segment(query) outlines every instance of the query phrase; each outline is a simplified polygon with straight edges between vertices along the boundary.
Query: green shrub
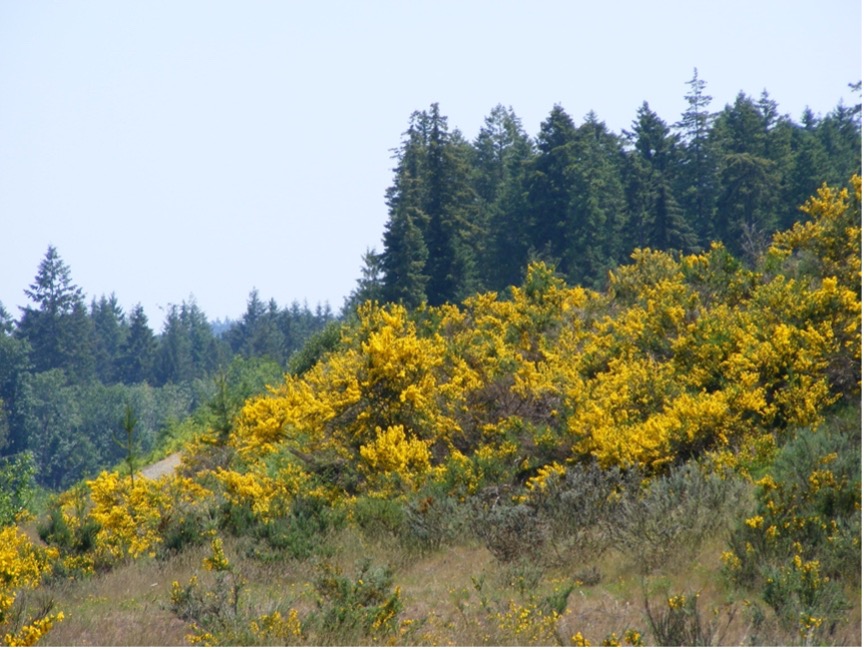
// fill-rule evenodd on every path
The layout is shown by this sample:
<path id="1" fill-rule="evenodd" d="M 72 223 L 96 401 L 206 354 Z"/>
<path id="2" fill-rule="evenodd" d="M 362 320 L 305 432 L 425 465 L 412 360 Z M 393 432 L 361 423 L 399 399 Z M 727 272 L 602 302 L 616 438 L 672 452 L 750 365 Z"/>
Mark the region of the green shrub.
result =
<path id="1" fill-rule="evenodd" d="M 741 504 L 746 502 L 749 487 L 743 480 L 731 475 L 722 476 L 692 462 L 671 469 L 669 474 L 652 479 L 645 487 L 632 476 L 626 481 L 625 487 L 605 523 L 612 546 L 634 560 L 640 573 L 646 574 L 685 554 L 695 554 L 704 540 L 732 522 Z"/>
<path id="2" fill-rule="evenodd" d="M 508 500 L 501 499 L 488 503 L 481 499 L 472 501 L 472 528 L 474 533 L 498 561 L 503 562 L 511 562 L 528 558 L 539 562 L 544 557 L 543 550 L 550 536 L 549 525 L 539 516 L 535 505 L 526 503 L 514 503 Z"/>
<path id="3" fill-rule="evenodd" d="M 830 638 L 833 625 L 843 620 L 850 605 L 844 595 L 844 586 L 860 594 L 861 568 L 861 500 L 860 407 L 835 416 L 816 431 L 801 429 L 780 451 L 764 477 L 760 480 L 755 513 L 740 523 L 730 540 L 730 549 L 724 555 L 727 574 L 735 584 L 760 591 L 764 599 L 775 611 L 790 633 L 797 632 L 801 640 L 807 642 Z"/>
<path id="4" fill-rule="evenodd" d="M 264 540 L 270 548 L 285 553 L 291 558 L 302 560 L 318 555 L 328 555 L 328 548 L 326 544 L 326 536 L 328 532 L 342 528 L 345 524 L 345 518 L 341 511 L 334 510 L 324 499 L 308 496 L 299 496 L 292 501 L 291 511 L 287 517 L 281 517 L 256 525 L 254 532 L 258 539 Z"/>
<path id="5" fill-rule="evenodd" d="M 372 496 L 359 496 L 356 501 L 353 508 L 354 521 L 360 529 L 368 538 L 378 541 L 384 540 L 388 541 L 398 539 L 405 522 L 405 511 L 402 504 L 391 498 Z"/>
<path id="6" fill-rule="evenodd" d="M 314 583 L 318 598 L 317 609 L 304 622 L 304 626 L 314 638 L 317 645 L 355 645 L 386 640 L 397 635 L 399 625 L 398 616 L 402 608 L 399 589 L 393 587 L 392 573 L 386 568 L 372 566 L 368 559 L 361 562 L 354 577 L 345 576 L 338 569 L 326 563 L 321 565 Z"/>

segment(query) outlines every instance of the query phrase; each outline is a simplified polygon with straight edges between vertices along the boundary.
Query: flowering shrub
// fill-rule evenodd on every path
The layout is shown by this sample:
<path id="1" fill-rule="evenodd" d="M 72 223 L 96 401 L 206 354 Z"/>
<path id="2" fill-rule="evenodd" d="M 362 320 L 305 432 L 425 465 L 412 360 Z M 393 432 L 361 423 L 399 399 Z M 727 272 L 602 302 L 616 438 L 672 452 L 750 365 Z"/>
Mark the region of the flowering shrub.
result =
<path id="1" fill-rule="evenodd" d="M 831 624 L 842 619 L 848 604 L 843 594 L 843 585 L 860 585 L 861 530 L 860 514 L 861 492 L 860 471 L 860 411 L 854 408 L 850 413 L 834 417 L 816 431 L 800 430 L 795 439 L 782 450 L 767 474 L 758 481 L 759 493 L 756 513 L 744 519 L 732 539 L 731 548 L 723 554 L 726 571 L 734 582 L 760 590 L 765 600 L 788 626 L 808 642 L 819 638 Z"/>
<path id="2" fill-rule="evenodd" d="M 156 480 L 122 478 L 115 472 L 102 472 L 95 480 L 85 482 L 89 488 L 92 505 L 88 518 L 99 527 L 95 539 L 94 553 L 97 563 L 110 564 L 126 557 L 136 558 L 142 555 L 155 556 L 159 546 L 164 540 L 164 533 L 173 526 L 180 525 L 189 514 L 190 507 L 210 496 L 210 492 L 190 479 L 174 475 L 168 475 Z"/>
<path id="3" fill-rule="evenodd" d="M 28 620 L 24 619 L 23 612 L 16 611 L 16 601 L 21 591 L 35 589 L 40 583 L 43 577 L 50 572 L 52 560 L 56 558 L 57 552 L 52 549 L 42 549 L 31 543 L 28 537 L 15 526 L 5 526 L 0 531 L 0 630 L 3 646 L 33 646 L 52 628 L 55 623 L 63 620 L 63 613 L 51 614 L 44 612 Z"/>

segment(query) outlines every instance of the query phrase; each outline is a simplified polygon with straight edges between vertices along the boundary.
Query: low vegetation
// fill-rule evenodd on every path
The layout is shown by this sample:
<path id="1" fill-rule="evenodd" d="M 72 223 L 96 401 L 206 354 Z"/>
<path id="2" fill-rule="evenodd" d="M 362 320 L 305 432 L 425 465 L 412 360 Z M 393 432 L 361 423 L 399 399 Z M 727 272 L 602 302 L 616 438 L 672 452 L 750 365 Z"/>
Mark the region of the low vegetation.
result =
<path id="1" fill-rule="evenodd" d="M 825 187 L 803 207 L 809 219 L 775 236 L 756 266 L 748 269 L 720 246 L 689 257 L 637 249 L 632 264 L 615 269 L 605 292 L 569 286 L 542 262 L 530 266 L 525 283 L 507 294 L 483 293 L 456 304 L 408 310 L 396 304 L 365 303 L 340 332 L 320 338 L 283 382 L 241 404 L 218 392 L 175 473 L 146 480 L 127 463 L 58 495 L 34 524 L 26 522 L 20 498 L 2 506 L 0 620 L 7 643 L 84 643 L 74 622 L 101 608 L 162 622 L 154 627 L 129 625 L 136 638 L 89 632 L 85 642 L 148 645 L 634 645 L 861 644 L 860 177 L 847 189 Z M 119 597 L 119 575 L 141 588 Z"/>

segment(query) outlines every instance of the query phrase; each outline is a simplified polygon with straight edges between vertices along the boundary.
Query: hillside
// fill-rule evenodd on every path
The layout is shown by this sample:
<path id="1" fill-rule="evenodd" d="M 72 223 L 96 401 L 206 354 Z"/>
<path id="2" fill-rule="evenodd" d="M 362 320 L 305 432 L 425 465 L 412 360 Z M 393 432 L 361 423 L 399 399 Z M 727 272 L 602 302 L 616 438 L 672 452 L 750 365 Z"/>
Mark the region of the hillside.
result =
<path id="1" fill-rule="evenodd" d="M 544 645 L 861 644 L 860 442 L 861 320 L 861 180 L 856 175 L 848 188 L 823 188 L 803 205 L 805 220 L 776 235 L 749 266 L 718 244 L 692 256 L 636 248 L 630 264 L 614 268 L 604 291 L 569 285 L 547 263 L 532 263 L 521 286 L 436 306 L 363 303 L 338 336 L 317 338 L 296 372 L 236 409 L 227 400 L 186 448 L 177 471 L 151 480 L 123 469 L 104 473 L 59 495 L 36 522 L 39 544 L 13 523 L 0 532 L 3 565 L 0 617 L 7 643 L 43 641 L 50 644 L 365 645 Z M 108 610 L 124 614 L 111 624 L 97 623 Z"/>

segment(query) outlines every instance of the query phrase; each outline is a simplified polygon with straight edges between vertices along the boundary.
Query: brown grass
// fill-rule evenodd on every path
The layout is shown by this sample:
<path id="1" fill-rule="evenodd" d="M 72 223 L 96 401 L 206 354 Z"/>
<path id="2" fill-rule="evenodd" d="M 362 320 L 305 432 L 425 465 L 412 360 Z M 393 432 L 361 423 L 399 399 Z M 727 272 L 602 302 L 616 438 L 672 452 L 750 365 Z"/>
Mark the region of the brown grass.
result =
<path id="1" fill-rule="evenodd" d="M 361 559 L 368 556 L 375 564 L 392 566 L 404 607 L 402 617 L 419 622 L 411 635 L 399 640 L 402 644 L 471 646 L 509 643 L 500 631 L 494 613 L 506 611 L 510 601 L 524 603 L 533 596 L 537 603 L 561 585 L 571 583 L 589 567 L 573 563 L 544 568 L 500 564 L 482 545 L 468 543 L 422 555 L 401 550 L 385 542 L 371 542 L 350 528 L 329 539 L 334 554 L 326 559 L 350 576 Z M 620 637 L 628 627 L 641 631 L 649 644 L 653 642 L 644 609 L 644 594 L 654 606 L 660 607 L 670 593 L 698 593 L 703 623 L 714 631 L 712 642 L 718 645 L 776 645 L 796 642 L 780 635 L 767 607 L 760 606 L 766 618 L 759 626 L 754 622 L 752 605 L 744 604 L 745 595 L 731 593 L 720 577 L 722 539 L 709 541 L 691 561 L 675 563 L 649 576 L 641 578 L 625 557 L 610 551 L 595 566 L 601 577 L 596 585 L 581 584 L 572 591 L 558 626 L 559 638 L 567 643 L 577 631 L 597 646 L 612 632 Z M 101 576 L 55 585 L 45 590 L 66 617 L 46 638 L 47 644 L 66 646 L 185 646 L 188 626 L 170 612 L 170 586 L 175 579 L 185 585 L 209 551 L 207 546 L 190 549 L 165 561 L 143 560 L 127 564 Z M 263 562 L 248 557 L 248 541 L 225 539 L 226 554 L 246 581 L 241 604 L 250 617 L 294 607 L 303 614 L 315 608 L 313 583 L 317 560 L 271 560 Z M 857 646 L 860 636 L 860 603 L 850 616 L 852 622 L 836 633 L 837 642 Z"/>

